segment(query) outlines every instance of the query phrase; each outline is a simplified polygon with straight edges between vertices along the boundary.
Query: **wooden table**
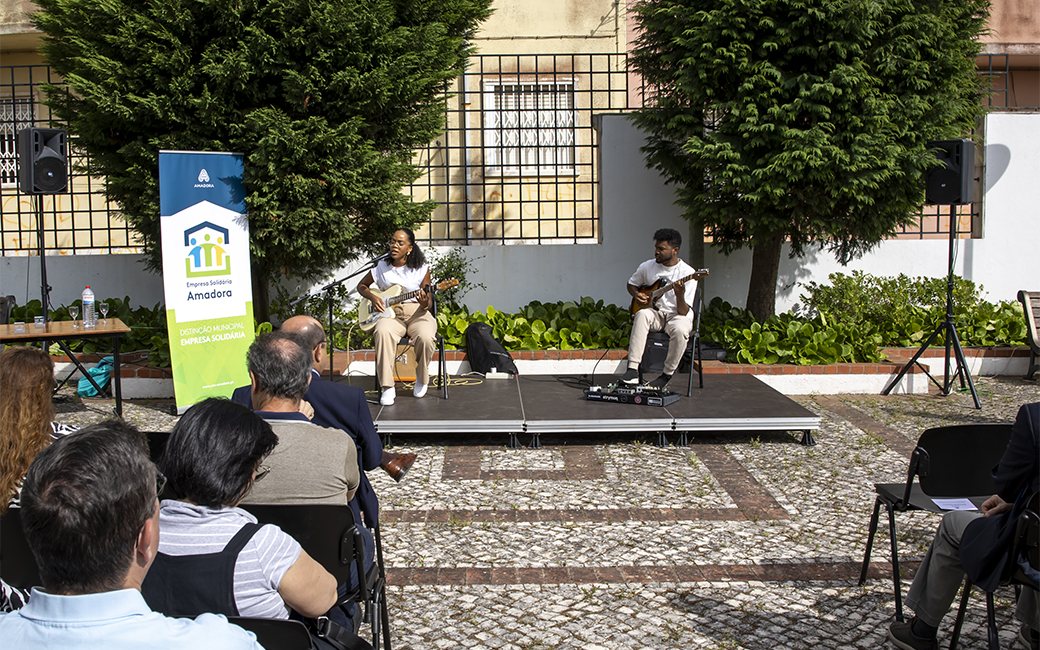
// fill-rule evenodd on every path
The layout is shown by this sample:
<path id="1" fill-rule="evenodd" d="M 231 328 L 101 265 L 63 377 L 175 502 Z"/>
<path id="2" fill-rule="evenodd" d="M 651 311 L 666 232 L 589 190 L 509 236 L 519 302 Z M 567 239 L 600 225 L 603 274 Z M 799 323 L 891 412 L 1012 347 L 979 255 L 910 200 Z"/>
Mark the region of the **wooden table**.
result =
<path id="1" fill-rule="evenodd" d="M 54 321 L 46 323 L 45 327 L 37 328 L 33 322 L 25 323 L 23 332 L 16 331 L 16 324 L 0 325 L 0 344 L 43 342 L 46 347 L 48 341 L 57 341 L 76 366 L 98 390 L 100 395 L 105 395 L 105 391 L 98 385 L 72 353 L 66 341 L 87 339 L 108 338 L 111 342 L 114 359 L 113 379 L 114 383 L 115 410 L 118 416 L 122 416 L 120 365 L 120 339 L 132 330 L 118 318 L 110 318 L 104 323 L 100 320 L 95 328 L 84 329 L 82 321 Z"/>

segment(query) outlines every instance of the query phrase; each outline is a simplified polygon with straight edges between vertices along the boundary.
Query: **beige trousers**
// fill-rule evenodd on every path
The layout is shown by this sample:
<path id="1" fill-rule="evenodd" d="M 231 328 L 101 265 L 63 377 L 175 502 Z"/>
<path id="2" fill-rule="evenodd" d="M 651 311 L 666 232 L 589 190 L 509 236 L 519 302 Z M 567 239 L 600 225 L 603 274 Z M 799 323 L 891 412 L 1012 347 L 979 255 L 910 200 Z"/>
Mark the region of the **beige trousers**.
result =
<path id="1" fill-rule="evenodd" d="M 634 318 L 630 339 L 628 355 L 628 368 L 638 368 L 645 348 L 648 333 L 654 331 L 663 331 L 669 335 L 669 347 L 664 366 L 664 374 L 674 375 L 686 348 L 688 340 L 693 328 L 692 319 L 675 314 L 667 314 L 652 308 L 646 308 L 637 312 Z"/>
<path id="2" fill-rule="evenodd" d="M 416 372 L 417 383 L 429 384 L 429 366 L 436 345 L 435 341 L 437 326 L 435 318 L 427 311 L 414 302 L 396 304 L 391 307 L 395 314 L 395 318 L 380 318 L 376 322 L 373 334 L 376 355 L 377 377 L 381 388 L 387 388 L 394 385 L 394 369 L 397 347 L 401 339 L 406 335 L 411 339 L 417 361 Z"/>

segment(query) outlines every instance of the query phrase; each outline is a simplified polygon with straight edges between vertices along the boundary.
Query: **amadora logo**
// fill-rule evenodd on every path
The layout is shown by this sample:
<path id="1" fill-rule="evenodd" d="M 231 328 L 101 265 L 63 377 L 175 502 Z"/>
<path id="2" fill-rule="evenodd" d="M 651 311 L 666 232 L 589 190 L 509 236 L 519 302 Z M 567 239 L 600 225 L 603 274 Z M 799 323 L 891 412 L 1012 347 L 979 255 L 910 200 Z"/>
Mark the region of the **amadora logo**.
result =
<path id="1" fill-rule="evenodd" d="M 198 182 L 193 186 L 196 188 L 215 188 L 215 185 L 209 182 L 210 181 L 210 177 L 206 169 L 202 168 L 199 173 L 198 178 Z"/>
<path id="2" fill-rule="evenodd" d="M 228 244 L 228 230 L 210 222 L 206 221 L 184 231 L 184 245 L 187 251 L 186 260 L 186 274 L 188 278 L 226 276 L 231 274 L 230 263 L 230 256 L 222 246 Z M 230 291 L 225 292 L 209 292 L 230 295 Z M 189 300 L 194 299 L 189 293 Z M 199 293 L 198 298 L 204 297 Z"/>

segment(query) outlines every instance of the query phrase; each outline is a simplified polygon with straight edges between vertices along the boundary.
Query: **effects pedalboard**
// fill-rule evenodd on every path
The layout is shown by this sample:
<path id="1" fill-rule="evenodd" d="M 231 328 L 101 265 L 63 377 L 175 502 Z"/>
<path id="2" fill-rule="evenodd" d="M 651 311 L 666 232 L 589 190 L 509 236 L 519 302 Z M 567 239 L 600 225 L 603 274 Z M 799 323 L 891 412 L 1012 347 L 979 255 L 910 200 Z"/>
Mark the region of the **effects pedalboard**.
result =
<path id="1" fill-rule="evenodd" d="M 585 400 L 591 401 L 608 402 L 662 407 L 667 406 L 679 400 L 680 395 L 666 389 L 658 389 L 647 386 L 641 386 L 627 387 L 616 384 L 611 384 L 605 387 L 593 386 L 584 390 Z"/>

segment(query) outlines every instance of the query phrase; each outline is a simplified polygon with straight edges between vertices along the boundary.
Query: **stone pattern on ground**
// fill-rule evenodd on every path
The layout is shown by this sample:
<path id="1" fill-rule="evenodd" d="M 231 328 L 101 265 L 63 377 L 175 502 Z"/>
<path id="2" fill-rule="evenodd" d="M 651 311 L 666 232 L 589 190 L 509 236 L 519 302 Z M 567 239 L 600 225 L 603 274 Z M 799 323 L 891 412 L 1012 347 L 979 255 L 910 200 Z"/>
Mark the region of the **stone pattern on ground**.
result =
<path id="1" fill-rule="evenodd" d="M 798 432 L 754 432 L 695 436 L 688 448 L 653 446 L 656 436 L 578 436 L 540 450 L 508 449 L 502 436 L 395 436 L 395 451 L 415 451 L 420 457 L 404 482 L 396 484 L 380 469 L 368 474 L 380 495 L 394 646 L 400 650 L 427 648 L 579 649 L 634 648 L 784 649 L 889 647 L 884 632 L 894 616 L 886 526 L 882 520 L 867 583 L 857 584 L 874 496 L 873 483 L 904 481 L 908 455 L 921 431 L 930 426 L 981 421 L 1012 421 L 1020 404 L 1040 399 L 1037 383 L 1014 378 L 983 379 L 977 383 L 983 410 L 975 411 L 969 394 L 906 396 L 804 396 L 796 400 L 822 418 L 817 447 L 801 447 Z M 940 518 L 923 512 L 897 515 L 904 595 Z M 175 421 L 167 403 L 127 404 L 127 419 L 144 430 L 169 430 Z M 985 604 L 978 592 L 971 599 L 960 647 L 985 647 Z M 59 421 L 83 425 L 110 413 L 111 401 L 59 404 Z M 1011 589 L 1004 589 L 996 599 L 1002 649 L 1017 646 Z M 953 614 L 940 627 L 940 643 L 948 645 Z"/>

